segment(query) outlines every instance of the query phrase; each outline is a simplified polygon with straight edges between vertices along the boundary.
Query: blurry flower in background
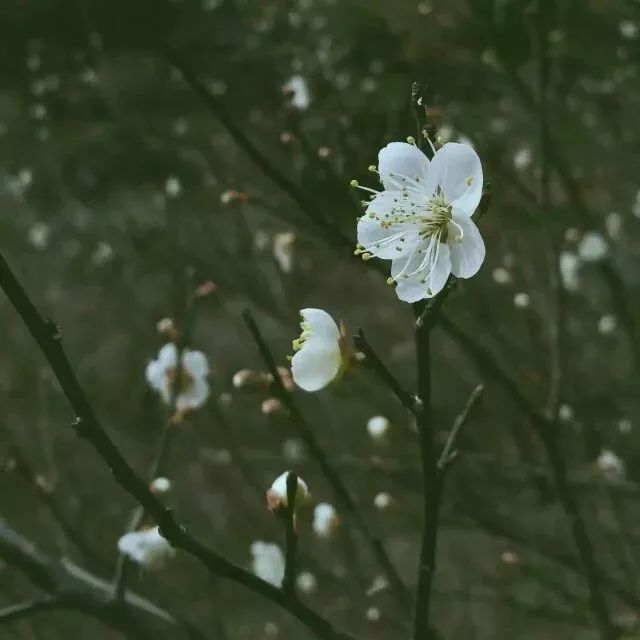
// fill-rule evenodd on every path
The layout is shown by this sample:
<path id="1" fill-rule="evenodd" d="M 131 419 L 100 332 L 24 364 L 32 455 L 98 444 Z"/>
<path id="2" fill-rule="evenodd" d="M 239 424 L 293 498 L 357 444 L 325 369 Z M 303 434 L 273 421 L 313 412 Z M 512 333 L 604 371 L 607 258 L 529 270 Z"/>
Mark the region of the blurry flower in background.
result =
<path id="1" fill-rule="evenodd" d="M 574 292 L 578 290 L 580 285 L 578 276 L 578 272 L 580 265 L 580 259 L 574 252 L 565 251 L 560 254 L 559 267 L 562 281 L 564 288 L 568 291 Z"/>
<path id="2" fill-rule="evenodd" d="M 296 74 L 289 79 L 282 88 L 283 92 L 289 97 L 290 103 L 294 108 L 301 110 L 306 110 L 310 105 L 311 99 L 308 84 L 306 80 L 303 76 Z"/>
<path id="3" fill-rule="evenodd" d="M 288 508 L 287 487 L 287 478 L 290 472 L 288 470 L 276 478 L 269 489 L 266 493 L 267 506 L 272 513 L 278 513 Z M 310 496 L 307 484 L 298 476 L 295 498 L 294 510 L 298 510 L 302 506 L 309 502 Z"/>
<path id="4" fill-rule="evenodd" d="M 273 255 L 281 270 L 285 273 L 291 273 L 293 266 L 293 248 L 295 243 L 296 237 L 295 233 L 291 232 L 276 233 L 273 238 Z"/>
<path id="5" fill-rule="evenodd" d="M 209 373 L 209 368 L 207 358 L 202 352 L 184 349 L 182 353 L 181 364 L 176 400 L 176 407 L 178 411 L 186 411 L 196 409 L 202 406 L 209 396 L 209 385 L 206 378 Z M 168 343 L 161 348 L 158 354 L 158 358 L 147 365 L 146 372 L 146 378 L 148 382 L 161 396 L 164 402 L 168 404 L 171 403 L 172 389 L 177 373 L 178 350 L 174 343 Z"/>
<path id="6" fill-rule="evenodd" d="M 370 201 L 366 203 L 366 213 L 358 220 L 356 253 L 366 260 L 376 257 L 392 261 L 389 284 L 397 283 L 396 292 L 400 301 L 413 302 L 434 296 L 443 288 L 450 274 L 462 278 L 469 278 L 477 273 L 485 257 L 485 246 L 479 231 L 471 218 L 480 201 L 483 183 L 481 162 L 475 151 L 465 144 L 447 143 L 437 151 L 431 161 L 412 143 L 392 142 L 379 152 L 379 168 L 369 167 L 373 171 L 378 172 L 384 188 L 381 192 L 362 187 L 362 189 L 373 194 Z M 352 181 L 352 186 L 359 187 L 357 181 Z"/>
<path id="7" fill-rule="evenodd" d="M 339 525 L 339 518 L 335 507 L 328 503 L 318 503 L 314 509 L 312 527 L 314 532 L 318 537 L 325 538 L 331 537 L 335 532 Z"/>
<path id="8" fill-rule="evenodd" d="M 530 297 L 528 293 L 524 292 L 519 292 L 514 295 L 514 305 L 516 308 L 523 309 L 530 307 Z"/>
<path id="9" fill-rule="evenodd" d="M 596 462 L 598 468 L 602 473 L 606 479 L 612 482 L 617 482 L 623 480 L 625 475 L 625 466 L 622 460 L 613 452 L 609 450 L 602 450 Z"/>
<path id="10" fill-rule="evenodd" d="M 281 586 L 285 570 L 285 560 L 283 552 L 278 545 L 261 541 L 256 541 L 252 543 L 250 550 L 253 558 L 252 567 L 253 573 L 263 580 L 277 587 Z"/>
<path id="11" fill-rule="evenodd" d="M 630 40 L 637 38 L 638 34 L 638 26 L 630 20 L 626 19 L 619 22 L 619 31 L 623 38 Z"/>
<path id="12" fill-rule="evenodd" d="M 567 404 L 561 404 L 558 409 L 558 416 L 561 422 L 569 422 L 573 420 L 574 414 L 573 408 Z"/>
<path id="13" fill-rule="evenodd" d="M 496 284 L 509 284 L 512 280 L 510 272 L 506 268 L 502 267 L 496 267 L 492 272 L 492 278 Z"/>
<path id="14" fill-rule="evenodd" d="M 182 186 L 181 182 L 179 178 L 175 176 L 172 176 L 166 179 L 165 186 L 165 191 L 166 195 L 170 198 L 176 198 L 181 194 L 182 190 Z"/>
<path id="15" fill-rule="evenodd" d="M 320 309 L 308 308 L 300 311 L 302 318 L 301 326 L 302 332 L 299 338 L 293 341 L 293 347 L 296 352 L 291 361 L 291 371 L 294 382 L 305 391 L 312 392 L 320 390 L 332 382 L 347 364 L 347 358 L 343 335 L 335 322 L 328 313 Z"/>
<path id="16" fill-rule="evenodd" d="M 264 415 L 283 414 L 285 411 L 284 407 L 280 400 L 274 397 L 263 400 L 261 404 L 261 411 Z"/>
<path id="17" fill-rule="evenodd" d="M 43 222 L 36 222 L 28 229 L 28 241 L 35 249 L 45 249 L 48 245 L 50 234 L 50 229 L 49 225 Z"/>
<path id="18" fill-rule="evenodd" d="M 598 324 L 598 330 L 601 334 L 606 335 L 613 333 L 617 327 L 617 322 L 615 316 L 611 314 L 605 314 L 599 319 Z"/>
<path id="19" fill-rule="evenodd" d="M 159 494 L 163 494 L 168 492 L 171 488 L 171 483 L 169 479 L 165 477 L 157 477 L 150 483 L 149 487 L 152 492 Z"/>
<path id="20" fill-rule="evenodd" d="M 608 234 L 613 240 L 619 236 L 622 224 L 622 218 L 620 214 L 616 212 L 612 212 L 607 215 L 605 222 L 605 226 Z"/>
<path id="21" fill-rule="evenodd" d="M 303 571 L 299 573 L 296 579 L 296 587 L 300 592 L 308 595 L 316 591 L 317 587 L 317 579 L 315 575 L 307 571 Z"/>
<path id="22" fill-rule="evenodd" d="M 292 462 L 299 462 L 305 458 L 305 446 L 302 440 L 298 438 L 287 438 L 282 444 L 282 454 L 285 459 Z"/>
<path id="23" fill-rule="evenodd" d="M 367 431 L 370 437 L 376 441 L 380 441 L 384 439 L 391 425 L 389 419 L 383 416 L 377 415 L 370 418 L 367 423 Z"/>
<path id="24" fill-rule="evenodd" d="M 605 239 L 599 232 L 591 231 L 585 233 L 578 246 L 578 256 L 586 262 L 595 262 L 603 259 L 608 254 L 608 246 Z"/>
<path id="25" fill-rule="evenodd" d="M 520 171 L 524 171 L 530 167 L 533 158 L 531 149 L 528 147 L 524 147 L 519 149 L 514 153 L 513 158 L 513 164 L 516 169 Z"/>
<path id="26" fill-rule="evenodd" d="M 374 505 L 377 509 L 381 510 L 385 510 L 389 508 L 393 503 L 393 499 L 391 495 L 387 492 L 379 492 L 374 498 Z"/>
<path id="27" fill-rule="evenodd" d="M 127 556 L 134 562 L 147 568 L 161 568 L 165 564 L 167 559 L 174 555 L 175 551 L 170 544 L 160 533 L 158 527 L 132 532 L 123 535 L 118 541 L 118 547 L 119 551 Z"/>

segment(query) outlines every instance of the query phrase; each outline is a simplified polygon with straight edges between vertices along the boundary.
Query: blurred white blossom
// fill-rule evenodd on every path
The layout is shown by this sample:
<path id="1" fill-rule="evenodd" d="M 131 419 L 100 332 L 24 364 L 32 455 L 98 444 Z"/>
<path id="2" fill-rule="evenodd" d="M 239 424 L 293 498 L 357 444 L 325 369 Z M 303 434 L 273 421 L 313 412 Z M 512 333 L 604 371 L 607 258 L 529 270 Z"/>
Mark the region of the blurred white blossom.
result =
<path id="1" fill-rule="evenodd" d="M 170 176 L 165 182 L 165 192 L 168 197 L 172 198 L 176 198 L 181 194 L 182 190 L 182 184 L 179 178 L 175 176 Z"/>
<path id="2" fill-rule="evenodd" d="M 630 40 L 635 39 L 638 35 L 638 26 L 630 20 L 626 19 L 619 22 L 619 31 L 623 38 Z"/>
<path id="3" fill-rule="evenodd" d="M 615 453 L 610 450 L 602 450 L 597 460 L 597 467 L 603 474 L 608 481 L 619 481 L 624 479 L 625 473 L 625 466 L 623 462 Z"/>
<path id="4" fill-rule="evenodd" d="M 366 204 L 366 212 L 359 220 L 357 229 L 358 243 L 355 252 L 367 260 L 373 257 L 391 260 L 391 275 L 388 284 L 396 283 L 396 293 L 401 301 L 413 302 L 434 296 L 442 290 L 450 274 L 460 278 L 469 278 L 477 273 L 485 257 L 485 246 L 477 226 L 471 218 L 481 200 L 483 177 L 481 162 L 475 151 L 465 144 L 448 143 L 438 149 L 431 161 L 413 144 L 393 141 L 379 152 L 379 168 L 370 167 L 378 173 L 384 189 L 381 191 L 360 187 L 373 196 Z M 352 181 L 352 186 L 359 187 L 357 181 Z"/>
<path id="5" fill-rule="evenodd" d="M 310 594 L 316 591 L 317 587 L 317 579 L 315 575 L 308 571 L 303 571 L 298 574 L 296 581 L 296 586 L 299 591 L 305 594 Z"/>
<path id="6" fill-rule="evenodd" d="M 580 265 L 580 259 L 574 252 L 565 251 L 561 253 L 559 261 L 559 268 L 564 288 L 568 291 L 574 292 L 578 290 L 580 285 L 579 282 L 578 273 Z"/>
<path id="7" fill-rule="evenodd" d="M 118 541 L 118 547 L 119 551 L 127 556 L 134 562 L 147 568 L 159 568 L 163 566 L 168 558 L 174 555 L 175 552 L 168 541 L 160 534 L 158 526 L 150 529 L 145 529 L 124 534 Z"/>
<path id="8" fill-rule="evenodd" d="M 209 396 L 209 386 L 207 379 L 209 368 L 207 358 L 202 352 L 183 349 L 181 360 L 181 368 L 176 398 L 176 408 L 180 411 L 184 411 L 196 409 L 202 406 Z M 160 349 L 157 359 L 148 364 L 146 370 L 146 378 L 148 382 L 161 396 L 165 403 L 171 403 L 172 388 L 177 375 L 178 350 L 174 343 L 168 343 Z"/>
<path id="9" fill-rule="evenodd" d="M 37 249 L 43 249 L 47 247 L 50 235 L 50 228 L 48 224 L 43 222 L 36 222 L 28 229 L 28 239 L 30 244 Z"/>
<path id="10" fill-rule="evenodd" d="M 293 107 L 300 110 L 306 110 L 310 106 L 311 98 L 308 84 L 305 78 L 298 74 L 293 76 L 287 81 L 283 87 L 283 91 L 290 96 L 290 102 Z"/>
<path id="11" fill-rule="evenodd" d="M 559 406 L 558 411 L 558 415 L 559 419 L 563 422 L 569 422 L 573 420 L 574 412 L 572 407 L 565 403 Z"/>
<path id="12" fill-rule="evenodd" d="M 152 492 L 162 494 L 167 493 L 171 488 L 171 483 L 169 479 L 165 477 L 157 477 L 151 482 L 149 487 Z"/>
<path id="13" fill-rule="evenodd" d="M 512 279 L 510 272 L 506 268 L 502 267 L 496 267 L 492 272 L 492 279 L 498 284 L 506 284 L 510 283 Z"/>
<path id="14" fill-rule="evenodd" d="M 522 171 L 530 167 L 533 158 L 531 149 L 528 147 L 522 147 L 515 152 L 513 156 L 513 165 L 517 170 Z"/>
<path id="15" fill-rule="evenodd" d="M 605 226 L 608 234 L 613 240 L 619 236 L 622 224 L 622 218 L 620 214 L 616 212 L 612 212 L 607 215 L 605 222 Z"/>
<path id="16" fill-rule="evenodd" d="M 385 492 L 379 492 L 374 498 L 374 505 L 377 509 L 381 510 L 385 510 L 391 506 L 393 502 L 393 498 L 389 493 Z"/>
<path id="17" fill-rule="evenodd" d="M 598 232 L 590 231 L 585 233 L 578 246 L 578 254 L 583 261 L 587 262 L 595 262 L 601 260 L 607 255 L 608 247 L 605 238 Z"/>
<path id="18" fill-rule="evenodd" d="M 519 292 L 514 295 L 514 307 L 522 309 L 530 307 L 530 297 L 528 293 L 524 292 Z"/>
<path id="19" fill-rule="evenodd" d="M 285 570 L 285 558 L 281 549 L 278 545 L 261 541 L 256 541 L 251 544 L 252 568 L 254 574 L 263 580 L 277 587 L 281 586 Z"/>
<path id="20" fill-rule="evenodd" d="M 378 415 L 370 417 L 367 423 L 367 431 L 370 437 L 375 440 L 380 440 L 384 438 L 391 425 L 389 419 L 384 416 Z"/>
<path id="21" fill-rule="evenodd" d="M 305 391 L 312 392 L 322 389 L 334 380 L 346 364 L 346 360 L 343 354 L 344 339 L 338 326 L 328 313 L 320 309 L 307 308 L 300 311 L 302 318 L 301 327 L 302 331 L 300 337 L 293 341 L 293 347 L 296 352 L 291 361 L 291 373 L 296 384 Z"/>
<path id="22" fill-rule="evenodd" d="M 605 314 L 599 319 L 598 324 L 598 330 L 601 334 L 606 335 L 610 334 L 614 332 L 617 326 L 617 322 L 615 316 L 611 314 Z"/>
<path id="23" fill-rule="evenodd" d="M 335 532 L 339 525 L 339 518 L 335 507 L 328 503 L 318 503 L 314 509 L 312 527 L 314 532 L 318 537 L 325 538 L 331 537 Z"/>

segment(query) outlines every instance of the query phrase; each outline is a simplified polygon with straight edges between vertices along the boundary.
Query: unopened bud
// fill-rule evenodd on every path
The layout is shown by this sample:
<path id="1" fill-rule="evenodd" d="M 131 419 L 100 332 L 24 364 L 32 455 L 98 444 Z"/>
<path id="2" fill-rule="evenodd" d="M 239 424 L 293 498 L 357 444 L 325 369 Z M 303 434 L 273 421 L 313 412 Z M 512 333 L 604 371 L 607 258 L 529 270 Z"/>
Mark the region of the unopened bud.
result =
<path id="1" fill-rule="evenodd" d="M 272 484 L 270 489 L 266 493 L 267 508 L 274 514 L 280 514 L 288 507 L 287 486 L 287 479 L 290 472 L 285 472 L 278 477 Z M 294 503 L 294 510 L 297 510 L 309 501 L 309 491 L 306 483 L 302 479 L 298 477 Z"/>
<path id="2" fill-rule="evenodd" d="M 375 496 L 374 501 L 374 505 L 377 509 L 382 510 L 386 510 L 392 505 L 393 499 L 389 493 L 385 492 L 380 492 Z"/>
<path id="3" fill-rule="evenodd" d="M 174 322 L 172 318 L 166 317 L 159 320 L 156 324 L 156 329 L 160 334 L 165 336 L 171 340 L 177 339 L 177 330 Z"/>

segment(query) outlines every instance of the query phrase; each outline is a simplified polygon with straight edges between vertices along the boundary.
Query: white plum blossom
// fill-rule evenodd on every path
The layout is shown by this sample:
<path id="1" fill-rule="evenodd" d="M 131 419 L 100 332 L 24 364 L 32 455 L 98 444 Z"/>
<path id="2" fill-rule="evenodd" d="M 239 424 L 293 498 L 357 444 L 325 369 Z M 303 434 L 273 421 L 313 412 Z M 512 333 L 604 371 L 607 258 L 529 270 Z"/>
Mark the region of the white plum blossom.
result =
<path id="1" fill-rule="evenodd" d="M 392 142 L 380 151 L 378 171 L 384 189 L 379 192 L 361 187 L 373 194 L 369 202 L 365 202 L 366 212 L 358 221 L 358 244 L 356 250 L 365 260 L 376 257 L 392 261 L 390 283 L 397 283 L 396 293 L 401 301 L 412 302 L 435 296 L 444 286 L 450 274 L 460 278 L 469 278 L 477 273 L 485 257 L 485 246 L 479 231 L 471 218 L 481 199 L 483 180 L 481 161 L 475 151 L 467 144 L 447 143 L 438 150 L 431 161 L 412 143 Z"/>
<path id="2" fill-rule="evenodd" d="M 182 190 L 182 184 L 179 178 L 175 176 L 170 176 L 165 182 L 165 192 L 168 197 L 172 198 L 176 198 L 181 194 Z"/>
<path id="3" fill-rule="evenodd" d="M 284 577 L 285 569 L 285 557 L 280 547 L 276 544 L 259 541 L 254 541 L 251 546 L 251 552 L 253 560 L 252 565 L 252 569 L 254 574 L 263 580 L 277 587 L 281 586 Z"/>
<path id="4" fill-rule="evenodd" d="M 302 318 L 301 327 L 302 331 L 300 337 L 293 341 L 293 347 L 296 352 L 291 361 L 291 371 L 294 382 L 305 391 L 312 392 L 320 390 L 333 381 L 347 364 L 346 348 L 344 337 L 338 326 L 328 313 L 320 309 L 308 308 L 300 311 Z"/>
<path id="5" fill-rule="evenodd" d="M 608 247 L 605 238 L 598 232 L 590 231 L 585 233 L 578 247 L 578 253 L 580 258 L 587 262 L 595 262 L 601 260 L 607 255 Z"/>
<path id="6" fill-rule="evenodd" d="M 578 273 L 581 262 L 580 258 L 575 253 L 567 251 L 561 253 L 559 261 L 559 269 L 563 285 L 566 290 L 573 292 L 578 290 L 580 285 L 578 275 Z"/>
<path id="7" fill-rule="evenodd" d="M 616 482 L 624 479 L 625 471 L 625 466 L 623 461 L 613 452 L 609 450 L 602 450 L 596 462 L 598 468 L 603 474 L 607 480 Z"/>
<path id="8" fill-rule="evenodd" d="M 389 493 L 385 492 L 379 492 L 374 498 L 374 505 L 377 509 L 381 510 L 385 510 L 391 506 L 393 502 L 393 498 Z"/>
<path id="9" fill-rule="evenodd" d="M 502 267 L 496 267 L 492 272 L 492 279 L 498 284 L 509 284 L 512 279 L 511 274 L 506 268 Z"/>
<path id="10" fill-rule="evenodd" d="M 290 95 L 290 102 L 293 107 L 300 110 L 307 110 L 311 101 L 308 83 L 304 77 L 300 75 L 293 75 L 282 88 L 284 92 Z"/>
<path id="11" fill-rule="evenodd" d="M 530 167 L 533 158 L 531 149 L 528 147 L 522 147 L 515 152 L 513 156 L 513 164 L 516 169 L 520 171 L 523 171 Z"/>
<path id="12" fill-rule="evenodd" d="M 270 510 L 276 512 L 282 509 L 287 508 L 288 504 L 287 489 L 287 478 L 290 472 L 287 471 L 281 474 L 272 484 L 270 488 L 266 493 L 267 503 Z M 297 509 L 308 501 L 310 497 L 310 493 L 306 482 L 297 476 L 297 486 L 295 498 L 295 509 Z"/>
<path id="13" fill-rule="evenodd" d="M 565 403 L 560 405 L 558 409 L 558 415 L 559 419 L 563 422 L 569 422 L 573 420 L 574 414 L 573 408 L 569 405 Z"/>
<path id="14" fill-rule="evenodd" d="M 622 37 L 628 40 L 632 40 L 636 38 L 638 34 L 638 27 L 632 20 L 624 19 L 619 24 L 619 29 Z"/>
<path id="15" fill-rule="evenodd" d="M 530 297 L 528 293 L 524 292 L 519 292 L 514 295 L 514 306 L 517 308 L 524 309 L 530 307 Z"/>
<path id="16" fill-rule="evenodd" d="M 130 532 L 123 535 L 118 541 L 118 548 L 121 553 L 127 556 L 134 562 L 146 568 L 159 568 L 163 566 L 168 558 L 174 555 L 175 551 L 169 542 L 161 535 L 157 526 L 153 528 Z"/>
<path id="17" fill-rule="evenodd" d="M 210 389 L 207 380 L 209 369 L 207 358 L 202 352 L 184 349 L 181 358 L 182 364 L 176 398 L 176 410 L 181 411 L 193 410 L 202 406 L 208 398 Z M 161 396 L 164 402 L 170 404 L 173 384 L 176 378 L 177 371 L 178 349 L 174 343 L 167 343 L 160 349 L 157 359 L 148 364 L 146 370 L 146 378 L 149 383 Z"/>
<path id="18" fill-rule="evenodd" d="M 605 314 L 599 319 L 598 326 L 598 330 L 601 334 L 606 335 L 613 333 L 617 327 L 617 321 L 615 316 L 611 314 Z"/>
<path id="19" fill-rule="evenodd" d="M 318 537 L 325 538 L 329 538 L 336 530 L 339 524 L 339 518 L 334 506 L 328 503 L 318 503 L 314 509 L 312 527 L 314 532 Z"/>
<path id="20" fill-rule="evenodd" d="M 389 419 L 383 416 L 377 415 L 370 418 L 367 423 L 367 432 L 371 438 L 377 441 L 383 439 L 391 425 Z"/>
<path id="21" fill-rule="evenodd" d="M 43 222 L 36 222 L 28 229 L 28 240 L 33 247 L 37 249 L 43 249 L 47 247 L 50 235 L 50 228 L 48 224 Z"/>

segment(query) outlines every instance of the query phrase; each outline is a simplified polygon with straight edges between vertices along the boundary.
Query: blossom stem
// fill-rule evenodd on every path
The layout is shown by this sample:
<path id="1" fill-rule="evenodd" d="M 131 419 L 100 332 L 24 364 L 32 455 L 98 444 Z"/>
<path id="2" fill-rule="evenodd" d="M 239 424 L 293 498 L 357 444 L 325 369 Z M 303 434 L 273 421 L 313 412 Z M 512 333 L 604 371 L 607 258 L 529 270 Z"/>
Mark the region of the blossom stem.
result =
<path id="1" fill-rule="evenodd" d="M 331 622 L 297 600 L 286 598 L 281 590 L 269 584 L 210 549 L 189 533 L 175 518 L 172 511 L 163 504 L 150 490 L 145 482 L 126 461 L 101 424 L 75 374 L 61 343 L 61 331 L 53 321 L 45 321 L 1 254 L 0 255 L 0 286 L 18 314 L 48 362 L 76 416 L 72 426 L 79 437 L 87 441 L 111 471 L 115 481 L 141 505 L 159 525 L 161 534 L 175 547 L 196 558 L 210 573 L 237 583 L 285 610 L 298 619 L 309 631 L 322 640 L 354 640 L 349 634 L 336 630 Z"/>
<path id="2" fill-rule="evenodd" d="M 403 581 L 389 557 L 382 542 L 370 529 L 367 521 L 359 510 L 356 502 L 342 480 L 338 471 L 330 461 L 326 453 L 289 392 L 284 387 L 274 359 L 265 341 L 251 312 L 247 309 L 243 313 L 243 317 L 267 368 L 273 377 L 275 390 L 275 394 L 287 409 L 292 419 L 292 424 L 297 428 L 311 455 L 315 460 L 334 492 L 341 505 L 352 517 L 356 527 L 372 549 L 373 553 L 386 575 L 398 600 L 403 604 L 409 605 L 409 594 Z"/>
<path id="3" fill-rule="evenodd" d="M 393 375 L 371 346 L 365 336 L 363 331 L 360 327 L 354 337 L 355 348 L 360 351 L 365 355 L 365 365 L 369 366 L 380 379 L 394 394 L 405 408 L 416 417 L 422 410 L 422 405 L 419 399 L 403 387 Z"/>
<path id="4" fill-rule="evenodd" d="M 297 543 L 297 536 L 295 518 L 295 504 L 297 491 L 298 479 L 297 474 L 291 471 L 287 474 L 286 483 L 287 505 L 285 512 L 285 536 L 286 542 L 285 565 L 285 572 L 282 587 L 285 593 L 295 598 L 296 563 Z"/>

